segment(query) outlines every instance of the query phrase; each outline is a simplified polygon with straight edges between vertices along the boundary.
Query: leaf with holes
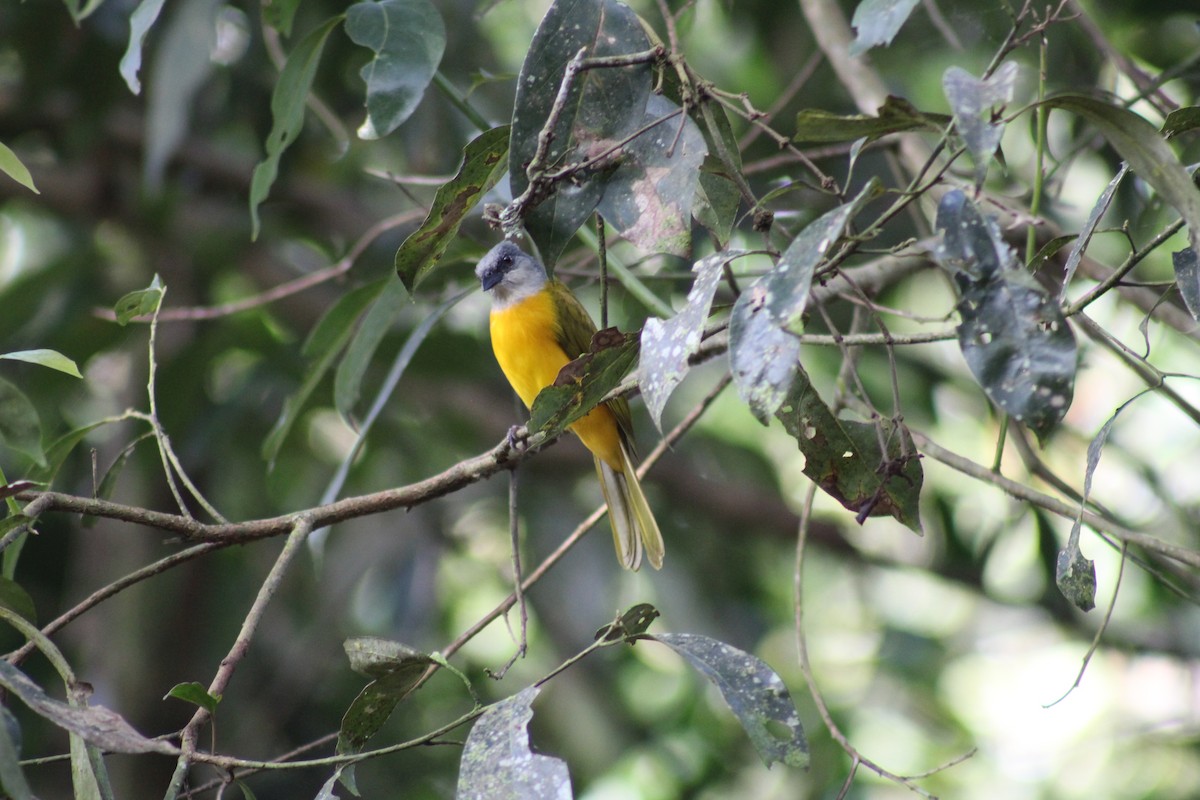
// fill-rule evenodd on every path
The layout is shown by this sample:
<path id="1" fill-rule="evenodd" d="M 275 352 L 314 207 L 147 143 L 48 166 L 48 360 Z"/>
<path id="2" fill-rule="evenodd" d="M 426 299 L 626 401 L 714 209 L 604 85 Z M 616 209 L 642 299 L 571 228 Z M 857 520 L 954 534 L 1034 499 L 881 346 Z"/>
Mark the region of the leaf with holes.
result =
<path id="1" fill-rule="evenodd" d="M 757 657 L 718 640 L 696 634 L 659 634 L 645 637 L 668 646 L 715 684 L 745 730 L 759 755 L 768 767 L 777 762 L 806 770 L 809 764 L 808 746 L 798 713 L 786 686 L 778 674 Z"/>
<path id="2" fill-rule="evenodd" d="M 922 533 L 918 502 L 923 480 L 923 470 L 907 429 L 881 420 L 879 429 L 873 424 L 838 418 L 820 397 L 805 371 L 797 365 L 795 379 L 776 415 L 786 430 L 797 442 L 805 458 L 804 473 L 824 491 L 855 514 L 860 525 L 867 517 L 890 515 L 918 534 Z"/>
<path id="3" fill-rule="evenodd" d="M 669 396 L 689 371 L 689 359 L 698 350 L 716 289 L 726 265 L 745 251 L 725 251 L 710 255 L 695 263 L 692 269 L 695 275 L 684 309 L 669 320 L 647 319 L 641 335 L 640 357 L 638 371 L 638 383 L 651 417 L 660 431 L 662 414 Z"/>
<path id="4" fill-rule="evenodd" d="M 510 142 L 510 181 L 514 197 L 522 194 L 529 185 L 527 169 L 537 150 L 538 139 L 554 107 L 566 67 L 582 48 L 588 58 L 622 55 L 648 50 L 649 42 L 637 14 L 617 0 L 555 0 L 536 31 L 518 78 Z M 580 73 L 571 87 L 558 122 L 550 132 L 552 139 L 544 168 L 551 169 L 603 154 L 642 126 L 652 81 L 649 63 L 622 67 L 590 70 Z M 616 165 L 614 159 L 605 159 L 603 164 L 556 185 L 532 210 L 524 222 L 548 269 L 552 267 L 565 244 L 596 207 L 604 193 L 605 171 Z"/>
<path id="5" fill-rule="evenodd" d="M 978 79 L 959 67 L 950 67 L 943 76 L 943 89 L 954 116 L 955 126 L 974 162 L 976 185 L 981 184 L 986 176 L 988 164 L 997 150 L 1004 131 L 1004 124 L 994 120 L 994 111 L 1012 101 L 1018 69 L 1016 62 L 1005 62 L 987 79 Z"/>
<path id="6" fill-rule="evenodd" d="M 541 690 L 535 686 L 530 686 L 519 693 L 489 707 L 480 717 L 469 734 L 462 753 L 456 800 L 471 800 L 511 798 L 525 800 L 569 800 L 573 797 L 567 765 L 559 759 L 534 753 L 530 747 L 528 725 L 533 715 L 531 704 Z"/>
<path id="7" fill-rule="evenodd" d="M 370 48 L 376 56 L 359 72 L 367 86 L 366 102 L 367 118 L 357 132 L 361 139 L 370 140 L 386 136 L 409 118 L 420 102 L 440 63 L 446 45 L 446 30 L 441 15 L 429 0 L 382 0 L 382 2 L 359 2 L 347 8 L 345 28 L 347 35 L 357 44 Z"/>

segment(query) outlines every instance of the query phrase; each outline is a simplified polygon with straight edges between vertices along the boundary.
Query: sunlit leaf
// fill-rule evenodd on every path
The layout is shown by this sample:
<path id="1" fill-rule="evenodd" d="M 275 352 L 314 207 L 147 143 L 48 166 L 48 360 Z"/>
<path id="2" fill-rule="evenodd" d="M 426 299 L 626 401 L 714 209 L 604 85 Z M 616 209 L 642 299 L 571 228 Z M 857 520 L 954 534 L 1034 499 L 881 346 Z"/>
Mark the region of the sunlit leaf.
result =
<path id="1" fill-rule="evenodd" d="M 980 185 L 986 175 L 988 164 L 998 148 L 1004 129 L 1003 124 L 993 119 L 993 110 L 1012 101 L 1018 71 L 1016 62 L 1003 63 L 988 79 L 978 79 L 959 67 L 950 67 L 943 76 L 943 89 L 954 116 L 955 126 L 974 162 L 976 183 Z"/>
<path id="2" fill-rule="evenodd" d="M 119 70 L 131 92 L 136 95 L 140 93 L 141 87 L 138 75 L 141 67 L 143 46 L 146 36 L 158 17 L 164 4 L 164 0 L 141 0 L 130 18 L 130 33 L 126 51 L 120 61 Z"/>
<path id="3" fill-rule="evenodd" d="M 621 333 L 612 327 L 595 333 L 588 352 L 573 360 L 561 369 L 555 383 L 539 392 L 532 405 L 528 427 L 530 432 L 543 432 L 547 437 L 556 435 L 585 415 L 619 384 L 632 367 L 638 355 L 639 336 L 632 333 Z"/>
<path id="4" fill-rule="evenodd" d="M 1179 159 L 1154 126 L 1133 111 L 1085 95 L 1059 95 L 1045 100 L 1047 106 L 1064 109 L 1085 118 L 1099 129 L 1136 174 L 1154 188 L 1163 199 L 1178 211 L 1188 226 L 1189 243 L 1200 253 L 1200 191 Z"/>
<path id="5" fill-rule="evenodd" d="M 355 43 L 370 48 L 376 55 L 359 73 L 367 85 L 367 118 L 357 132 L 362 139 L 377 139 L 393 131 L 414 112 L 440 63 L 446 41 L 445 27 L 440 14 L 429 0 L 382 0 L 382 2 L 359 2 L 346 10 L 346 32 Z"/>
<path id="6" fill-rule="evenodd" d="M 650 45 L 636 13 L 616 0 L 556 0 L 540 23 L 523 64 L 518 81 L 512 122 L 509 169 L 513 195 L 520 195 L 530 184 L 525 170 L 535 155 L 539 133 L 548 121 L 567 65 L 582 47 L 588 57 L 613 56 L 645 51 Z M 651 87 L 650 65 L 642 64 L 617 68 L 589 70 L 576 79 L 552 134 L 547 167 L 577 162 L 606 151 L 641 127 Z M 524 221 L 548 268 L 552 268 L 567 241 L 594 210 L 604 193 L 599 171 L 593 171 L 558 185 L 555 192 L 536 206 Z"/>
<path id="7" fill-rule="evenodd" d="M 259 206 L 267 197 L 278 173 L 279 163 L 283 153 L 298 137 L 303 125 L 305 107 L 325 43 L 330 33 L 342 20 L 342 14 L 327 20 L 305 36 L 289 54 L 272 94 L 271 107 L 273 123 L 265 143 L 266 157 L 255 168 L 252 175 L 249 199 L 252 224 L 252 237 L 256 239 L 260 229 Z"/>
<path id="8" fill-rule="evenodd" d="M 352 336 L 355 323 L 366 306 L 380 294 L 386 281 L 378 281 L 358 288 L 344 295 L 319 321 L 306 341 L 302 351 L 308 362 L 304 379 L 299 389 L 287 399 L 276 423 L 263 444 L 263 457 L 272 465 L 290 431 L 307 401 Z"/>
<path id="9" fill-rule="evenodd" d="M 209 693 L 203 685 L 197 682 L 186 682 L 174 685 L 163 699 L 175 698 L 202 708 L 210 713 L 215 713 L 217 707 L 221 700 L 221 696 L 215 696 Z"/>
<path id="10" fill-rule="evenodd" d="M 732 378 L 740 398 L 746 403 L 756 418 L 765 425 L 783 402 L 799 368 L 800 338 L 777 325 L 766 310 L 767 292 L 761 279 L 740 293 L 732 311 L 729 330 L 729 354 Z"/>
<path id="11" fill-rule="evenodd" d="M 11 149 L 4 144 L 0 142 L 0 171 L 27 188 L 36 193 L 40 193 L 33 181 L 32 176 L 28 169 Z"/>
<path id="12" fill-rule="evenodd" d="M 77 366 L 73 360 L 54 350 L 46 349 L 33 349 L 35 350 L 17 351 L 6 353 L 0 353 L 0 360 L 13 360 L 36 364 L 68 374 L 78 378 L 82 378 Z"/>
<path id="13" fill-rule="evenodd" d="M 127 293 L 119 299 L 114 306 L 114 313 L 118 324 L 124 326 L 135 318 L 153 314 L 159 306 L 163 296 L 163 288 L 157 273 L 148 288 Z"/>
<path id="14" fill-rule="evenodd" d="M 757 657 L 718 640 L 696 634 L 658 634 L 648 637 L 670 647 L 715 684 L 745 730 L 759 755 L 767 766 L 780 762 L 792 767 L 807 768 L 809 764 L 808 746 L 798 713 L 786 686 L 777 673 Z"/>
<path id="15" fill-rule="evenodd" d="M 1195 249 L 1189 247 L 1171 254 L 1177 287 L 1187 308 L 1195 320 L 1200 321 L 1200 260 Z"/>
<path id="16" fill-rule="evenodd" d="M 795 379 L 776 415 L 786 430 L 797 442 L 805 458 L 804 473 L 824 491 L 857 515 L 860 525 L 867 517 L 890 515 L 919 535 L 922 531 L 918 502 L 923 480 L 923 471 L 913 443 L 904 427 L 897 429 L 890 422 L 881 420 L 879 429 L 874 424 L 836 417 L 816 391 L 804 370 L 797 365 Z M 885 453 L 880 446 L 881 437 L 887 446 Z"/>
<path id="17" fill-rule="evenodd" d="M 861 0 L 854 13 L 851 23 L 856 31 L 856 38 L 849 48 L 849 55 L 857 56 L 876 46 L 889 45 L 920 0 Z"/>
<path id="18" fill-rule="evenodd" d="M 425 220 L 401 245 L 395 254 L 395 269 L 405 287 L 412 292 L 435 267 L 458 232 L 461 224 L 483 196 L 497 183 L 507 169 L 510 126 L 502 126 L 483 132 L 464 148 L 462 164 L 454 177 L 438 189 Z"/>
<path id="19" fill-rule="evenodd" d="M 532 686 L 486 709 L 474 725 L 463 748 L 456 796 L 457 800 L 498 800 L 505 798 L 528 800 L 570 800 L 573 796 L 566 763 L 556 758 L 535 754 L 530 748 L 527 726 L 533 715 L 531 704 L 541 690 Z"/>
<path id="20" fill-rule="evenodd" d="M 688 372 L 690 358 L 699 347 L 715 292 L 726 265 L 745 251 L 726 251 L 707 256 L 693 265 L 695 277 L 684 308 L 673 317 L 665 321 L 654 318 L 647 319 L 641 335 L 638 383 L 648 410 L 656 426 L 661 430 L 661 417 L 669 396 Z"/>
<path id="21" fill-rule="evenodd" d="M 706 151 L 705 140 L 696 124 L 669 100 L 653 93 L 647 103 L 643 127 L 647 129 L 622 148 L 618 166 L 604 178 L 605 190 L 598 207 L 607 222 L 643 251 L 685 255 L 690 252 L 692 205 Z"/>
<path id="22" fill-rule="evenodd" d="M 42 448 L 40 420 L 36 409 L 31 401 L 13 384 L 0 378 L 0 442 L 10 448 L 28 456 L 41 466 L 46 466 L 45 455 Z"/>
<path id="23" fill-rule="evenodd" d="M 865 138 L 869 140 L 889 134 L 913 130 L 923 130 L 935 133 L 943 131 L 951 120 L 950 116 L 920 111 L 907 100 L 889 95 L 875 116 L 859 114 L 848 115 L 838 114 L 822 109 L 804 109 L 797 113 L 794 142 L 810 144 L 850 142 Z"/>

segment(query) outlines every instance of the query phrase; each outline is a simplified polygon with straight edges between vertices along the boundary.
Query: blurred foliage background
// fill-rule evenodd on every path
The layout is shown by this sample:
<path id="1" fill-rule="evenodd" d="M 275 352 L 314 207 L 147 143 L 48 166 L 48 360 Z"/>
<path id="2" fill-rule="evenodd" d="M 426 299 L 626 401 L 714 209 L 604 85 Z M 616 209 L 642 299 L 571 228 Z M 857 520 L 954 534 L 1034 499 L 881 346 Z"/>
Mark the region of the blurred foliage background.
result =
<path id="1" fill-rule="evenodd" d="M 646 600 L 663 612 L 655 629 L 703 633 L 759 655 L 789 684 L 813 749 L 811 771 L 764 767 L 718 695 L 678 658 L 653 644 L 603 649 L 547 684 L 530 727 L 535 748 L 567 760 L 579 798 L 906 798 L 914 790 L 854 762 L 818 716 L 813 689 L 852 748 L 894 774 L 911 776 L 921 790 L 947 798 L 1190 798 L 1200 793 L 1200 619 L 1196 570 L 1154 561 L 1147 570 L 1084 529 L 1083 551 L 1096 562 L 1099 609 L 1079 613 L 1055 589 L 1055 559 L 1072 525 L 926 456 L 921 538 L 887 517 L 856 524 L 853 514 L 818 492 L 804 561 L 803 622 L 814 682 L 805 681 L 797 659 L 796 535 L 808 488 L 799 451 L 777 422 L 765 427 L 726 389 L 644 482 L 668 544 L 661 573 L 621 571 L 602 523 L 529 591 L 529 652 L 498 682 L 483 676 L 513 656 L 515 615 L 476 634 L 452 659 L 488 701 L 514 694 L 587 645 L 615 611 Z M 355 439 L 322 379 L 270 468 L 262 444 L 310 369 L 301 346 L 319 318 L 351 290 L 391 274 L 395 250 L 416 225 L 478 128 L 435 88 L 401 129 L 377 141 L 359 140 L 367 52 L 335 29 L 319 62 L 304 131 L 286 154 L 254 240 L 247 205 L 251 172 L 262 156 L 281 53 L 346 4 L 325 0 L 299 2 L 291 38 L 266 25 L 257 3 L 189 0 L 168 3 L 147 39 L 138 95 L 120 77 L 133 0 L 106 0 L 77 24 L 61 3 L 0 3 L 0 137 L 30 169 L 39 194 L 0 178 L 0 350 L 55 348 L 79 364 L 82 380 L 26 363 L 0 362 L 0 374 L 34 402 L 44 441 L 132 408 L 148 412 L 149 325 L 118 326 L 104 310 L 157 275 L 166 289 L 155 337 L 156 412 L 190 478 L 229 520 L 262 519 L 316 506 Z M 315 536 L 285 576 L 219 706 L 212 736 L 218 753 L 271 760 L 320 739 L 310 756 L 330 754 L 341 716 L 365 682 L 347 666 L 342 640 L 369 634 L 441 651 L 511 592 L 506 479 L 501 475 L 408 510 L 363 516 Z M 181 730 L 194 708 L 165 694 L 182 681 L 210 682 L 282 546 L 282 536 L 214 550 L 138 582 L 74 619 L 53 637 L 99 702 L 150 736 Z M 525 417 L 492 359 L 486 331 L 487 300 L 476 292 L 449 311 L 425 337 L 340 490 L 346 498 L 415 482 L 491 447 Z M 854 98 L 822 53 L 804 5 L 853 14 L 855 3 L 671 2 L 684 55 L 698 74 L 771 115 L 765 121 L 786 139 L 801 108 L 856 114 Z M 1200 86 L 1200 31 L 1194 2 L 1080 1 L 1046 29 L 1045 90 L 1139 96 L 1129 74 L 1167 75 L 1161 90 L 1176 106 L 1194 106 Z M 1151 392 L 1124 410 L 1110 434 L 1091 494 L 1128 526 L 1194 551 L 1200 508 L 1198 425 L 1177 404 Z M 46 623 L 119 578 L 188 546 L 179 537 L 127 522 L 54 513 L 41 516 L 12 573 Z M 949 113 L 940 81 L 950 65 L 980 75 L 1026 10 L 1005 0 L 922 2 L 893 42 L 864 57 L 890 92 L 929 112 Z M 448 31 L 441 72 L 491 124 L 510 121 L 516 76 L 548 1 L 437 0 Z M 1054 479 L 1081 490 L 1089 443 L 1116 409 L 1147 383 L 1111 350 L 1079 333 L 1082 355 L 1072 408 L 1044 448 L 1010 427 L 1001 464 L 1005 477 L 1077 503 Z M 990 468 L 1002 425 L 950 340 L 895 348 L 904 420 L 946 448 Z M 520 466 L 519 505 L 526 564 L 538 564 L 600 501 L 589 454 L 567 436 Z M 52 488 L 87 498 L 113 462 L 122 462 L 111 499 L 135 507 L 176 510 L 154 446 L 143 419 L 96 427 L 64 461 Z M 834 204 L 790 151 L 731 113 L 749 184 L 776 216 L 771 237 L 739 220 L 734 245 L 776 248 Z M 1049 175 L 1042 214 L 1057 230 L 1078 231 L 1122 159 L 1078 119 L 1055 111 L 1048 127 Z M 358 411 L 363 414 L 403 345 L 441 301 L 474 284 L 473 262 L 498 239 L 475 212 L 435 273 L 403 307 L 365 375 Z M 1196 375 L 1197 335 L 1110 291 L 1088 310 L 1107 333 L 1164 372 Z M 453 795 L 463 729 L 443 743 L 376 758 L 357 767 L 363 797 L 443 798 Z M 1087 256 L 1110 269 L 1179 218 L 1144 182 L 1124 181 L 1102 225 Z M 894 334 L 949 328 L 955 294 L 938 269 L 916 269 L 875 296 Z M 399 709 L 371 746 L 417 737 L 471 708 L 460 681 L 441 672 Z M 1033 111 L 1010 124 L 987 185 L 995 210 L 1027 204 L 1035 170 Z M 110 756 L 116 797 L 160 796 L 176 765 L 163 756 Z M 661 299 L 679 309 L 690 284 L 686 260 L 649 257 L 611 241 Z M 1169 252 L 1187 246 L 1182 232 L 1147 254 L 1129 280 L 1180 313 Z M 330 769 L 257 771 L 243 780 L 259 799 L 316 796 Z M 720 357 L 693 370 L 666 407 L 666 430 L 702 401 L 728 368 Z M 67 752 L 66 735 L 14 702 L 26 759 Z M 861 260 L 931 233 L 932 213 L 917 205 L 891 222 Z M 557 270 L 596 310 L 595 254 L 575 243 Z M 886 408 L 891 396 L 887 351 L 867 346 L 856 366 L 867 393 Z M 806 346 L 801 360 L 823 393 L 842 384 L 840 348 Z M 896 136 L 859 156 L 855 185 L 874 174 L 899 187 Z M 1020 70 L 1014 109 L 1037 97 L 1040 35 L 1010 53 Z M 71 795 L 66 761 L 24 767 L 38 797 Z M 649 311 L 616 284 L 609 295 L 611 321 L 636 331 Z M 837 182 L 846 179 L 846 145 L 803 148 Z M 1114 595 L 1110 622 L 1078 688 L 1063 701 Z M 0 462 L 9 481 L 36 471 L 28 457 L 6 447 Z M 223 773 L 198 764 L 190 782 L 214 797 Z M 53 693 L 53 671 L 35 655 L 22 666 Z M 630 3 L 665 38 L 659 3 Z M 1195 133 L 1176 139 L 1183 164 L 1200 160 Z M 314 274 L 312 286 L 269 301 L 262 294 Z M 643 452 L 658 439 L 644 412 L 636 412 Z M 1163 108 L 1143 98 L 1132 107 L 1158 126 Z M 1200 403 L 1194 380 L 1170 382 L 1185 401 Z M 1067 299 L 1080 297 L 1097 279 L 1083 268 Z M 851 306 L 831 309 L 836 324 L 849 326 Z M 695 256 L 715 249 L 698 229 Z M 5 629 L 6 650 L 24 641 Z"/>

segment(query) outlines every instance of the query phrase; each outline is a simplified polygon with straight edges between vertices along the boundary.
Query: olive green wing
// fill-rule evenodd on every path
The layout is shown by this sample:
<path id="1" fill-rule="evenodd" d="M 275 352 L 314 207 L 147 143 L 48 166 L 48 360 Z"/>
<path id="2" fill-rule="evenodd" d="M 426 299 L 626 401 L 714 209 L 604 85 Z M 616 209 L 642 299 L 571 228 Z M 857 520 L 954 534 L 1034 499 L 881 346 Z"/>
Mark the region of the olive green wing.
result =
<path id="1" fill-rule="evenodd" d="M 592 338 L 597 329 L 586 309 L 570 289 L 564 284 L 556 279 L 550 279 L 548 286 L 556 308 L 559 327 L 555 333 L 559 345 L 571 360 L 589 351 Z M 616 417 L 625 442 L 633 451 L 633 432 L 631 414 L 628 403 L 623 397 L 609 402 L 608 406 Z"/>

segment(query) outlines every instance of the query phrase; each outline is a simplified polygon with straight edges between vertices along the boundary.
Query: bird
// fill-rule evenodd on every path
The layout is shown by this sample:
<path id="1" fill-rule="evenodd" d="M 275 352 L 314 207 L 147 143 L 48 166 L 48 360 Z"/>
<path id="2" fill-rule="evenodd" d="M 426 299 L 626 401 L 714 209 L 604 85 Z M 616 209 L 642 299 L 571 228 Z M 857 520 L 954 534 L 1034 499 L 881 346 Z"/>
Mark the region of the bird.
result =
<path id="1" fill-rule="evenodd" d="M 562 366 L 588 351 L 596 326 L 580 301 L 564 283 L 549 276 L 542 263 L 510 240 L 503 240 L 481 258 L 474 271 L 491 300 L 489 324 L 493 352 L 505 377 L 527 408 L 532 406 L 537 393 L 554 382 Z M 623 396 L 600 404 L 570 426 L 572 431 L 592 453 L 610 518 L 618 560 L 626 569 L 637 570 L 644 557 L 656 570 L 661 568 L 665 549 L 662 536 L 634 469 L 635 452 L 630 407 Z"/>

